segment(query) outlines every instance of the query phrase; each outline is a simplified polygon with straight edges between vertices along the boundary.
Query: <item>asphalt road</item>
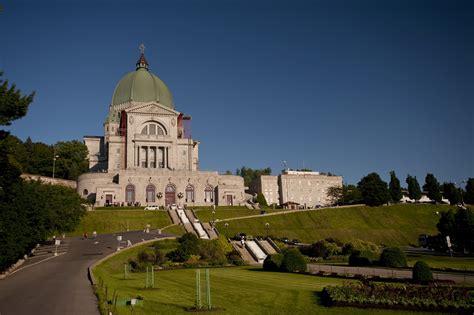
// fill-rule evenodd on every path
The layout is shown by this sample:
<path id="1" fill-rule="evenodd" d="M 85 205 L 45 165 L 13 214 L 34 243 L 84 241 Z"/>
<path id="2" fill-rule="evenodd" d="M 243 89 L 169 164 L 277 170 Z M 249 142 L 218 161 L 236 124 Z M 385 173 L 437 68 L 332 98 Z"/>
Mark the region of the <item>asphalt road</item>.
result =
<path id="1" fill-rule="evenodd" d="M 12 315 L 33 314 L 37 315 L 72 314 L 84 315 L 93 314 L 98 314 L 97 301 L 88 277 L 88 267 L 98 260 L 111 253 L 115 252 L 118 244 L 116 233 L 106 235 L 100 235 L 95 239 L 68 238 L 65 240 L 67 252 L 56 257 L 34 264 L 27 262 L 21 269 L 0 282 L 0 315 Z M 165 234 L 158 235 L 154 230 L 147 234 L 140 232 L 126 232 L 118 234 L 123 236 L 124 241 L 129 240 L 134 244 L 139 241 L 170 236 Z"/>

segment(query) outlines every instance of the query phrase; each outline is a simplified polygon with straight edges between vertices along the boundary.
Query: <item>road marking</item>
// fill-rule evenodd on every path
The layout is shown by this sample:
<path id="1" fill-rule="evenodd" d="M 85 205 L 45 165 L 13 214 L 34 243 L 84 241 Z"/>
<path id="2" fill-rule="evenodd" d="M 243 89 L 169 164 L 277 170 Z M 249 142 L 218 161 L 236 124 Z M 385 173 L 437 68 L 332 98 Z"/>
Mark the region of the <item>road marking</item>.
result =
<path id="1" fill-rule="evenodd" d="M 56 256 L 52 256 L 38 262 L 36 262 L 32 264 L 22 267 L 8 274 L 7 277 L 8 277 L 14 274 L 19 271 L 23 270 L 41 263 L 51 259 L 54 258 L 58 257 L 67 253 L 65 252 L 61 253 L 57 253 L 59 254 Z"/>

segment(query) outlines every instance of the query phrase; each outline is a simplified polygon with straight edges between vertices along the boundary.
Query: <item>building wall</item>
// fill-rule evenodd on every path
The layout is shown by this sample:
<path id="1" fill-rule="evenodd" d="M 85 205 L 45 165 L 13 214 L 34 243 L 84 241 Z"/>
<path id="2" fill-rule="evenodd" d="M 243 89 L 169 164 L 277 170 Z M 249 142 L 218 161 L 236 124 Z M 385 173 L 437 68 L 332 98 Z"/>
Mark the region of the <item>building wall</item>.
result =
<path id="1" fill-rule="evenodd" d="M 296 202 L 303 206 L 313 207 L 318 206 L 324 206 L 329 205 L 330 200 L 327 195 L 327 188 L 335 186 L 342 187 L 342 176 L 313 175 L 305 174 L 300 175 L 286 174 L 279 175 L 280 204 L 283 204 L 289 201 Z"/>
<path id="2" fill-rule="evenodd" d="M 278 176 L 263 175 L 259 178 L 258 182 L 259 190 L 258 192 L 261 192 L 264 196 L 266 200 L 268 205 L 274 204 L 279 204 L 280 202 L 279 190 L 278 181 Z"/>
<path id="3" fill-rule="evenodd" d="M 244 188 L 243 182 L 243 178 L 236 176 L 226 176 L 220 175 L 216 172 L 186 171 L 156 170 L 141 170 L 121 170 L 116 173 L 89 173 L 81 175 L 78 181 L 78 193 L 82 196 L 91 200 L 95 200 L 95 206 L 104 206 L 106 202 L 106 195 L 111 193 L 113 202 L 126 205 L 126 189 L 127 185 L 133 185 L 135 192 L 135 201 L 140 203 L 141 206 L 150 205 L 154 205 L 165 206 L 165 190 L 167 186 L 171 184 L 175 187 L 176 204 L 182 206 L 210 206 L 215 204 L 220 205 L 225 204 L 225 200 L 218 200 L 218 185 L 220 193 L 231 194 L 236 205 L 242 201 Z M 147 201 L 146 196 L 147 186 L 152 185 L 155 189 L 155 201 Z M 190 186 L 194 188 L 194 199 L 187 199 L 186 187 Z M 210 198 L 206 198 L 205 191 L 207 186 L 212 190 L 212 194 Z M 157 197 L 160 193 L 161 198 Z"/>

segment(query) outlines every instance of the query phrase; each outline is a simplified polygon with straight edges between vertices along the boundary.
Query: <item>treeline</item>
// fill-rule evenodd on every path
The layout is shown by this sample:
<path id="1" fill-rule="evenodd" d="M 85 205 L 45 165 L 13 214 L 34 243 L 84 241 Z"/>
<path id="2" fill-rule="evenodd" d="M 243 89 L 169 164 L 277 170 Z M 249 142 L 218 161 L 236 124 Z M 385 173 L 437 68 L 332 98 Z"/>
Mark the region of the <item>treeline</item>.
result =
<path id="1" fill-rule="evenodd" d="M 259 169 L 254 169 L 243 166 L 239 169 L 237 169 L 235 175 L 242 176 L 244 179 L 244 185 L 249 187 L 253 180 L 261 176 L 262 175 L 271 175 L 272 170 L 268 167 L 269 168 Z"/>
<path id="2" fill-rule="evenodd" d="M 8 132 L 0 129 L 0 266 L 0 270 L 4 270 L 25 254 L 38 243 L 43 241 L 53 234 L 72 231 L 86 211 L 82 205 L 84 201 L 73 189 L 60 186 L 46 185 L 36 182 L 25 182 L 20 177 L 21 173 L 28 170 L 23 167 L 32 161 L 37 151 L 22 151 L 23 144 L 15 137 L 10 136 Z M 10 87 L 7 81 L 2 81 L 0 71 L 0 125 L 10 125 L 12 121 L 22 117 L 26 114 L 29 104 L 33 101 L 34 92 L 28 96 L 22 96 L 20 91 L 14 85 Z M 46 159 L 52 162 L 52 151 L 44 150 L 44 164 L 37 162 L 36 166 L 46 172 Z M 41 145 L 36 145 L 37 148 L 46 148 Z M 49 175 L 47 172 L 42 175 Z"/>
<path id="3" fill-rule="evenodd" d="M 81 142 L 76 140 L 70 141 L 60 141 L 53 145 L 48 145 L 41 142 L 33 142 L 29 136 L 25 142 L 14 136 L 8 135 L 4 140 L 11 149 L 10 161 L 14 164 L 24 173 L 53 177 L 53 164 L 54 166 L 54 176 L 57 178 L 75 180 L 80 175 L 88 171 L 88 163 L 87 159 L 88 153 L 87 147 Z"/>
<path id="4" fill-rule="evenodd" d="M 390 173 L 390 181 L 388 184 L 379 177 L 378 173 L 371 173 L 361 179 L 357 185 L 343 185 L 343 187 L 331 187 L 328 191 L 328 195 L 332 200 L 333 204 L 338 205 L 347 205 L 361 203 L 371 206 L 377 206 L 391 202 L 396 203 L 401 201 L 405 192 L 410 199 L 418 202 L 422 196 L 422 191 L 419 183 L 416 177 L 407 174 L 406 181 L 407 189 L 402 188 L 399 180 L 394 171 Z M 461 203 L 474 204 L 474 178 L 470 178 L 464 182 L 465 186 L 464 189 L 451 182 L 439 183 L 433 174 L 428 173 L 425 178 L 425 182 L 423 186 L 423 190 L 431 201 L 437 203 L 441 202 L 443 197 L 449 201 L 452 206 Z"/>

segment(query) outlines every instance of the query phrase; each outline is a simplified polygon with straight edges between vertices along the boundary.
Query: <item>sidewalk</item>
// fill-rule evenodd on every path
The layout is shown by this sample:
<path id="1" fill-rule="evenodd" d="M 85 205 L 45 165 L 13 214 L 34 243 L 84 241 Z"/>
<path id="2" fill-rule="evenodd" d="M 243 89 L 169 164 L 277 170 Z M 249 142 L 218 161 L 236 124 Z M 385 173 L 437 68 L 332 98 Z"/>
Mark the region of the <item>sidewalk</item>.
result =
<path id="1" fill-rule="evenodd" d="M 307 264 L 308 272 L 312 274 L 316 274 L 320 272 L 329 273 L 334 273 L 338 275 L 353 275 L 376 276 L 383 278 L 412 279 L 412 271 L 405 269 L 376 268 L 370 267 L 362 267 L 340 266 L 317 264 Z M 445 280 L 452 281 L 459 284 L 464 283 L 474 283 L 474 275 L 457 273 L 433 272 L 433 278 L 436 280 Z"/>

